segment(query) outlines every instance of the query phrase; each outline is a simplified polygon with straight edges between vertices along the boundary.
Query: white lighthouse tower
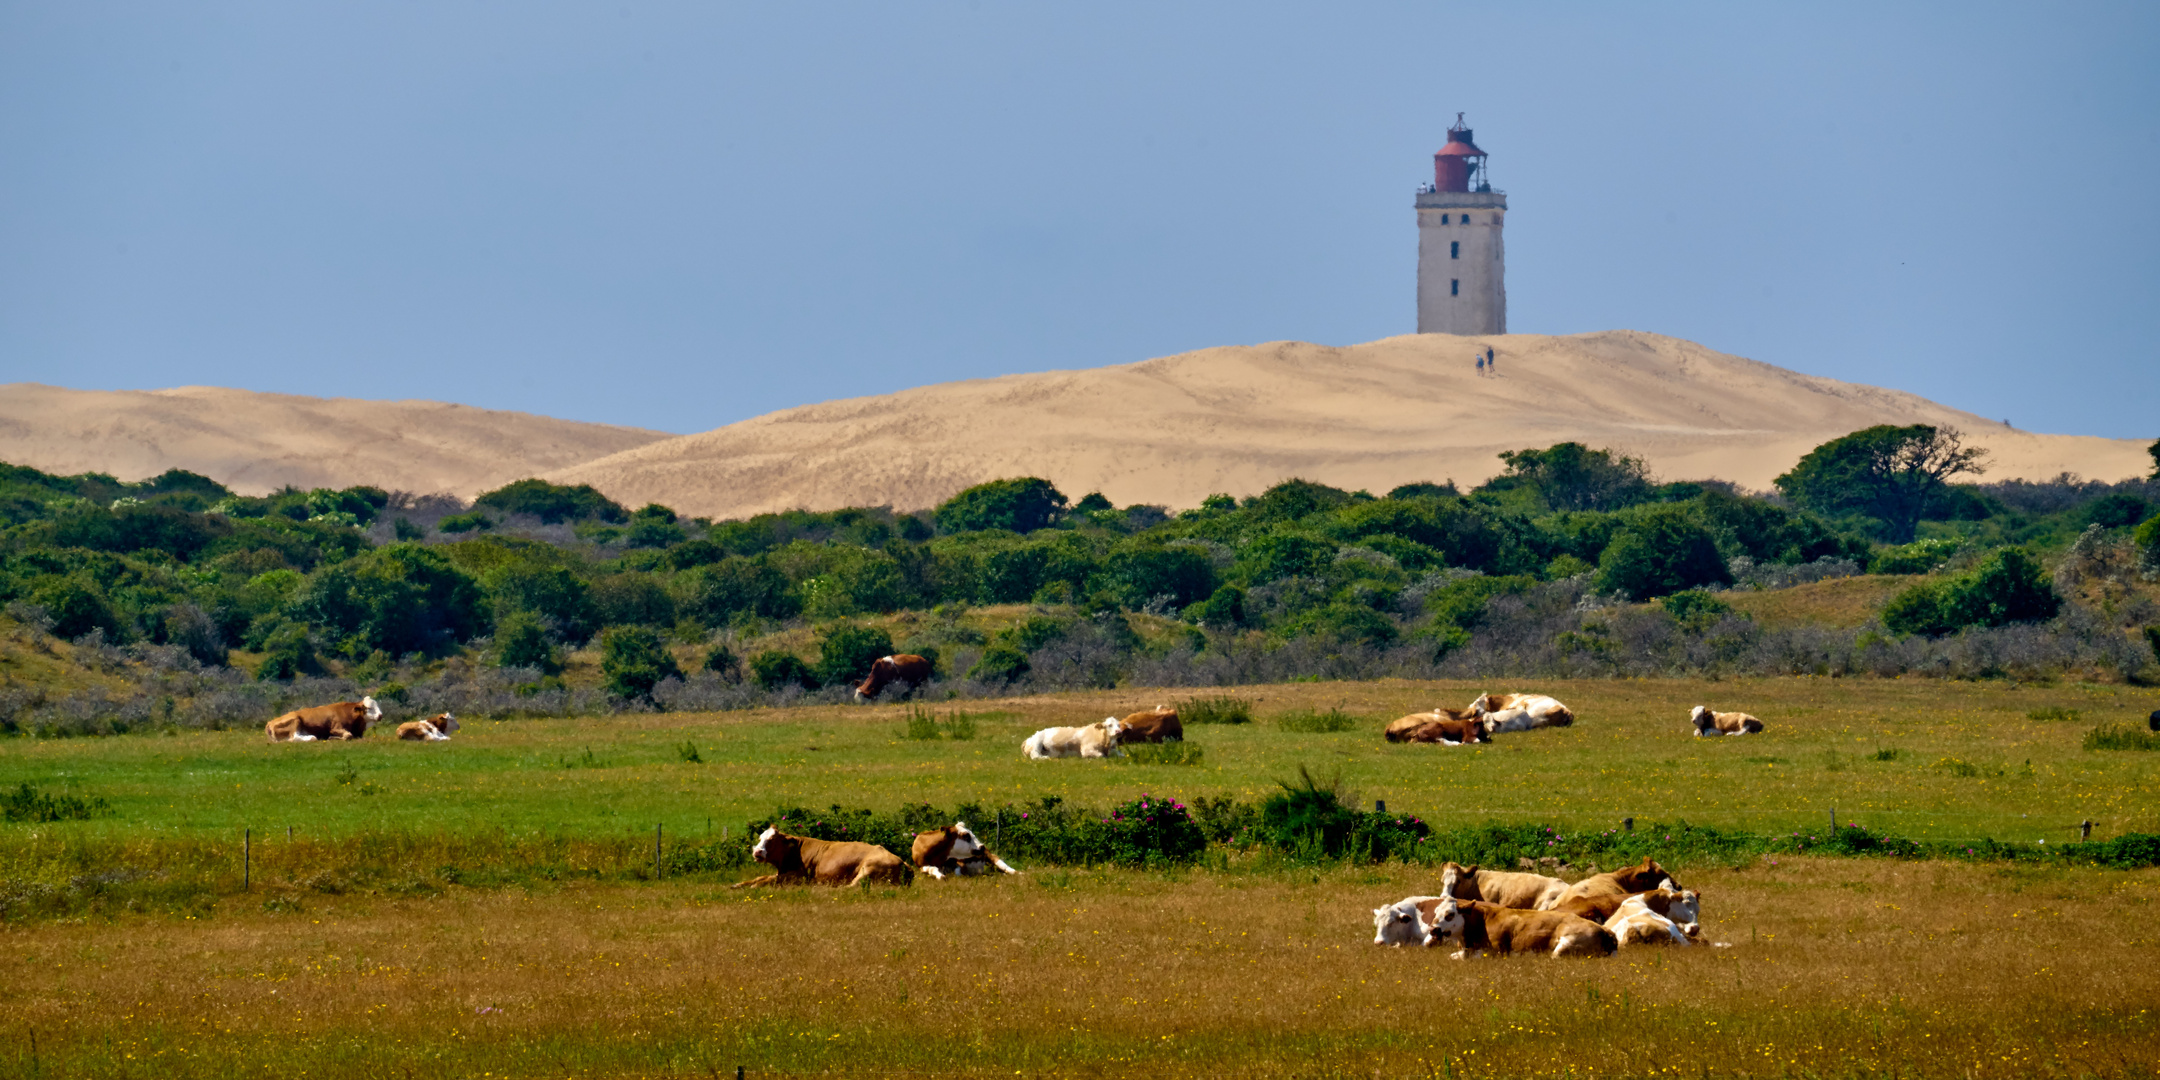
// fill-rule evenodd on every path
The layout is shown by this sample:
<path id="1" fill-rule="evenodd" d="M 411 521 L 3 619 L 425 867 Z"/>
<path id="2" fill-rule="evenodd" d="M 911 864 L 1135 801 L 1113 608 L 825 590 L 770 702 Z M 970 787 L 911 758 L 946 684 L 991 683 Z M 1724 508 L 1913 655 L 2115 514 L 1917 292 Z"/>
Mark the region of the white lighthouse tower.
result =
<path id="1" fill-rule="evenodd" d="M 1505 193 L 1492 190 L 1487 172 L 1485 152 L 1476 147 L 1460 113 L 1445 146 L 1435 154 L 1434 182 L 1418 191 L 1415 202 L 1419 231 L 1419 254 L 1417 296 L 1417 332 L 1468 335 L 1490 335 L 1507 333 L 1502 230 L 1507 205 Z"/>

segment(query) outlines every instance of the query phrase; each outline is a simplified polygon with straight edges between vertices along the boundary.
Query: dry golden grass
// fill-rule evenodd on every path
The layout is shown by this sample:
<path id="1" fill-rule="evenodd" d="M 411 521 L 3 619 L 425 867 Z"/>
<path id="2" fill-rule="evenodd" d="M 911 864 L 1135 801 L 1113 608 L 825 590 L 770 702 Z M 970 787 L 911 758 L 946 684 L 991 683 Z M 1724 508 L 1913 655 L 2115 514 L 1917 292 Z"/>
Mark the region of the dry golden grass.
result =
<path id="1" fill-rule="evenodd" d="M 1058 871 L 858 894 L 802 889 L 745 896 L 702 882 L 575 888 L 544 894 L 458 892 L 427 900 L 308 899 L 296 910 L 261 911 L 254 897 L 229 897 L 210 918 L 16 927 L 0 938 L 0 1073 L 49 1076 L 242 1077 L 694 1076 L 815 1072 L 843 1075 L 1455 1076 L 1848 1075 L 1952 1076 L 2149 1075 L 2160 1056 L 2160 939 L 2151 922 L 2160 873 L 2017 869 L 1859 860 L 1784 859 L 1686 877 L 1706 894 L 1706 933 L 1733 949 L 1633 950 L 1602 961 L 1450 961 L 1436 951 L 1372 947 L 1369 908 L 1432 887 L 1430 874 L 1402 867 L 1321 871 L 1250 868 L 1176 874 Z"/>
<path id="2" fill-rule="evenodd" d="M 1889 598 L 1914 584 L 1931 579 L 1925 576 L 1895 575 L 1866 575 L 1814 582 L 1785 589 L 1757 591 L 1733 590 L 1718 595 L 1737 611 L 1751 615 L 1765 627 L 1816 626 L 1859 627 L 1876 618 Z"/>

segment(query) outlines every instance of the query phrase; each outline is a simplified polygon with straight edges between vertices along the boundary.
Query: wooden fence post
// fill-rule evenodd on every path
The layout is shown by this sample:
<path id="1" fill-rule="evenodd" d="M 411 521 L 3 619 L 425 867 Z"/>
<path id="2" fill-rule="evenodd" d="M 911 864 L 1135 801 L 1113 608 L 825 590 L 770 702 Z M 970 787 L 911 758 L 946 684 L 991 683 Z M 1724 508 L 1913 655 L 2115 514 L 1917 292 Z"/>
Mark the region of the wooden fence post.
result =
<path id="1" fill-rule="evenodd" d="M 1632 832 L 1634 825 L 1634 820 L 1631 816 L 1623 818 L 1623 827 L 1625 831 Z"/>
<path id="2" fill-rule="evenodd" d="M 1837 827 L 1837 821 L 1835 808 L 1831 807 L 1829 811 L 1830 829 L 1833 835 Z"/>
<path id="3" fill-rule="evenodd" d="M 2080 826 L 2081 834 L 2081 841 L 2089 841 L 2094 822 L 2088 819 L 2082 822 Z"/>

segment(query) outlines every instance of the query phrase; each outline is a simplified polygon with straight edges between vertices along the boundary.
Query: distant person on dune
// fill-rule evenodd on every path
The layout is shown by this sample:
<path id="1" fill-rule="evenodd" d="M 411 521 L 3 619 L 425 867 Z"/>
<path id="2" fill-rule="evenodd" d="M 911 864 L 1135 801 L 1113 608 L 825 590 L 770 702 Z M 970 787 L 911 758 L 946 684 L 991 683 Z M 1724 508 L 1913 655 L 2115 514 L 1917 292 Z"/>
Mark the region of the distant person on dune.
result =
<path id="1" fill-rule="evenodd" d="M 1496 371 L 1496 355 L 1489 345 L 1485 351 L 1485 368 L 1489 371 Z"/>

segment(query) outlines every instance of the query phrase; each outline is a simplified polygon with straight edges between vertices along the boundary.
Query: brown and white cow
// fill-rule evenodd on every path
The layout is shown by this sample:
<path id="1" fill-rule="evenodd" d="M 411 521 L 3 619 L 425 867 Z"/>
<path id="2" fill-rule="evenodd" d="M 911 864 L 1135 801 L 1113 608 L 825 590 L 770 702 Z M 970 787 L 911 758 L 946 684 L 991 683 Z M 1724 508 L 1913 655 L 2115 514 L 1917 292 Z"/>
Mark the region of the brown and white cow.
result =
<path id="1" fill-rule="evenodd" d="M 1574 721 L 1574 713 L 1551 696 L 1515 693 L 1503 694 L 1486 693 L 1473 700 L 1468 711 L 1485 718 L 1489 732 L 1495 733 L 1531 730 L 1536 728 L 1570 726 Z"/>
<path id="2" fill-rule="evenodd" d="M 1082 727 L 1058 727 L 1042 729 L 1030 736 L 1023 744 L 1023 755 L 1031 760 L 1066 757 L 1099 758 L 1121 755 L 1118 744 L 1123 722 L 1114 717 L 1108 717 L 1101 721 Z"/>
<path id="3" fill-rule="evenodd" d="M 447 741 L 451 733 L 455 732 L 461 725 L 451 713 L 447 712 L 426 720 L 410 721 L 399 725 L 396 730 L 396 737 L 401 740 L 412 741 Z"/>
<path id="4" fill-rule="evenodd" d="M 1764 730 L 1763 722 L 1752 715 L 1740 712 L 1716 712 L 1698 704 L 1691 712 L 1691 722 L 1698 737 L 1708 736 L 1713 737 L 1759 733 Z"/>
<path id="5" fill-rule="evenodd" d="M 1505 907 L 1528 910 L 1547 910 L 1553 907 L 1570 886 L 1561 879 L 1528 873 L 1482 870 L 1475 865 L 1465 867 L 1449 860 L 1441 869 L 1443 895 L 1460 900 L 1483 900 Z"/>
<path id="6" fill-rule="evenodd" d="M 1453 959 L 1482 955 L 1504 956 L 1519 953 L 1544 953 L 1554 957 L 1611 955 L 1618 947 L 1616 935 L 1605 927 L 1567 912 L 1512 909 L 1486 902 L 1444 898 L 1428 928 L 1424 944 L 1430 948 L 1452 943 L 1460 946 Z"/>
<path id="7" fill-rule="evenodd" d="M 313 741 L 320 739 L 351 740 L 363 737 L 369 724 L 381 719 L 382 711 L 376 700 L 369 696 L 358 702 L 343 702 L 291 711 L 267 722 L 265 730 L 270 742 Z"/>
<path id="8" fill-rule="evenodd" d="M 995 872 L 1011 874 L 1020 873 L 988 850 L 964 822 L 957 822 L 952 826 L 916 834 L 912 846 L 912 861 L 915 869 L 941 880 L 948 876 L 978 876 Z"/>
<path id="9" fill-rule="evenodd" d="M 1122 719 L 1118 741 L 1122 744 L 1146 742 L 1155 743 L 1183 740 L 1182 724 L 1176 708 L 1165 704 L 1152 709 L 1130 714 Z"/>
<path id="10" fill-rule="evenodd" d="M 1613 913 L 1600 922 L 1614 933 L 1621 947 L 1636 944 L 1666 944 L 1691 945 L 1700 935 L 1700 895 L 1692 890 L 1677 891 L 1661 888 L 1629 897 L 1618 905 Z"/>
<path id="11" fill-rule="evenodd" d="M 1624 898 L 1662 887 L 1677 889 L 1670 874 L 1647 855 L 1641 864 L 1592 876 L 1567 887 L 1551 906 L 1557 907 L 1568 901 L 1581 897 L 1615 896 Z"/>
<path id="12" fill-rule="evenodd" d="M 893 654 L 875 660 L 866 676 L 854 693 L 857 701 L 873 700 L 886 688 L 894 682 L 905 683 L 907 691 L 912 692 L 930 679 L 933 673 L 933 665 L 924 657 L 913 654 Z"/>
<path id="13" fill-rule="evenodd" d="M 1389 723 L 1383 733 L 1388 742 L 1435 741 L 1435 737 L 1417 738 L 1417 734 L 1435 722 L 1444 721 L 1450 722 L 1442 730 L 1465 727 L 1468 723 L 1477 719 L 1476 714 L 1466 710 L 1460 711 L 1437 707 L 1429 712 L 1407 715 Z M 1464 740 L 1458 735 L 1445 736 L 1450 741 L 1459 743 Z"/>
<path id="14" fill-rule="evenodd" d="M 792 884 L 806 884 L 855 887 L 871 880 L 896 885 L 910 885 L 912 876 L 907 864 L 882 847 L 862 842 L 839 842 L 782 834 L 769 826 L 759 837 L 751 852 L 754 859 L 774 867 L 774 873 L 730 886 L 736 888 Z"/>
<path id="15" fill-rule="evenodd" d="M 1436 916 L 1437 909 L 1445 898 L 1433 896 L 1413 896 L 1372 910 L 1376 932 L 1374 944 L 1400 947 L 1406 945 L 1423 945 L 1428 931 Z"/>
<path id="16" fill-rule="evenodd" d="M 1437 743 L 1443 745 L 1458 746 L 1473 743 L 1491 743 L 1490 732 L 1482 720 L 1474 717 L 1466 718 L 1442 717 L 1433 720 L 1409 733 L 1404 741 L 1415 743 Z"/>

